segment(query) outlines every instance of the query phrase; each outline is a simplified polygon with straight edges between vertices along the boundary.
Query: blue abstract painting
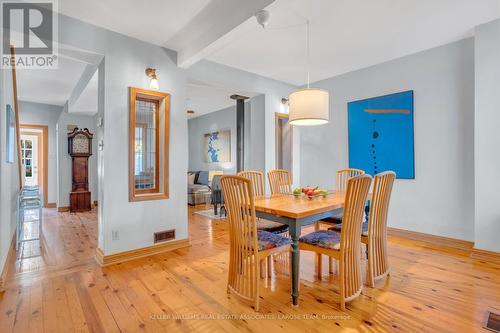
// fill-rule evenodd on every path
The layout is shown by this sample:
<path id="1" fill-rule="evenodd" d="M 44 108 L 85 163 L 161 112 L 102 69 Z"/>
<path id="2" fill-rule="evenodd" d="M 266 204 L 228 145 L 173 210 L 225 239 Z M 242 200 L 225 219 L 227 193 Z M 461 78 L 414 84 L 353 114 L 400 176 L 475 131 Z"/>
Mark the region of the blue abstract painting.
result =
<path id="1" fill-rule="evenodd" d="M 231 158 L 230 149 L 230 133 L 229 129 L 224 131 L 220 131 L 204 134 L 205 142 L 205 161 L 210 163 L 225 162 L 230 162 Z"/>
<path id="2" fill-rule="evenodd" d="M 372 175 L 389 170 L 395 171 L 398 179 L 415 179 L 414 156 L 413 90 L 398 93 L 350 102 L 348 104 L 348 119 L 349 167 L 361 169 Z"/>

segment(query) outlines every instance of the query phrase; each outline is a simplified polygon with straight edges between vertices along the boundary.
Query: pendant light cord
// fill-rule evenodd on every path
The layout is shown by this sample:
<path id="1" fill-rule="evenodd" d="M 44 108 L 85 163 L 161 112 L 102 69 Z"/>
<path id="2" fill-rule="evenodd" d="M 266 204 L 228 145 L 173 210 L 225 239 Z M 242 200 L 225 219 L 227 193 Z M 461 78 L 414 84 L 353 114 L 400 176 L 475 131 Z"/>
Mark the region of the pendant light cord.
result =
<path id="1" fill-rule="evenodd" d="M 310 84 L 310 23 L 308 19 L 306 22 L 306 47 L 307 53 L 306 57 L 307 75 L 307 87 L 309 90 Z"/>

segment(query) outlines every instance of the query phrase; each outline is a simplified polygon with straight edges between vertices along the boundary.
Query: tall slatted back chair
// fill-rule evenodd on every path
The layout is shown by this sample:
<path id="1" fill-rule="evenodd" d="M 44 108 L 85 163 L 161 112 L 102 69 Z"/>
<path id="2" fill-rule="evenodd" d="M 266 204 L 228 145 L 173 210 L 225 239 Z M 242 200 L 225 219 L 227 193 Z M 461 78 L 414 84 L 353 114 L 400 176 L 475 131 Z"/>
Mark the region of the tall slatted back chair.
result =
<path id="1" fill-rule="evenodd" d="M 258 196 L 257 197 L 266 195 L 265 194 L 264 183 L 264 175 L 262 172 L 253 170 L 243 170 L 245 171 L 240 171 L 237 175 L 248 179 L 251 180 L 254 196 Z"/>
<path id="2" fill-rule="evenodd" d="M 371 287 L 374 287 L 375 280 L 383 278 L 389 274 L 390 268 L 388 260 L 387 245 L 387 217 L 391 194 L 394 181 L 396 175 L 393 171 L 381 172 L 374 177 L 372 198 L 371 198 L 369 219 L 368 226 L 368 237 L 362 237 L 363 243 L 366 243 L 368 248 L 368 282 Z"/>
<path id="3" fill-rule="evenodd" d="M 268 172 L 268 178 L 271 190 L 271 194 L 290 193 L 292 192 L 292 186 L 289 172 L 287 170 L 277 169 L 276 170 L 272 170 Z"/>
<path id="4" fill-rule="evenodd" d="M 263 233 L 261 239 L 261 233 L 257 231 L 255 212 L 253 187 L 250 180 L 246 178 L 238 176 L 222 176 L 221 181 L 222 189 L 224 193 L 229 224 L 230 236 L 230 258 L 229 263 L 227 293 L 232 293 L 245 300 L 253 302 L 255 310 L 258 311 L 259 307 L 259 293 L 260 263 L 272 254 L 286 251 L 290 252 L 291 248 L 290 241 L 280 236 L 269 233 Z"/>
<path id="5" fill-rule="evenodd" d="M 299 247 L 301 250 L 312 251 L 318 255 L 318 279 L 321 279 L 321 255 L 326 255 L 339 261 L 339 271 L 340 297 L 341 309 L 345 310 L 345 303 L 354 299 L 359 296 L 363 288 L 361 268 L 361 234 L 363 219 L 363 215 L 368 193 L 371 184 L 372 176 L 364 174 L 352 178 L 347 181 L 344 206 L 343 226 L 340 234 L 336 232 L 328 230 L 317 230 L 299 238 Z"/>
<path id="6" fill-rule="evenodd" d="M 341 305 L 345 309 L 345 302 L 349 301 L 357 297 L 361 292 L 363 287 L 361 267 L 361 237 L 363 216 L 368 194 L 370 188 L 372 177 L 364 174 L 348 179 L 347 184 L 343 217 L 343 226 L 341 234 L 339 263 L 340 262 L 340 282 Z"/>
<path id="7" fill-rule="evenodd" d="M 352 178 L 356 176 L 364 174 L 365 172 L 364 170 L 352 168 L 345 168 L 347 169 L 342 169 L 337 171 L 336 180 L 336 190 L 338 191 L 345 192 L 347 188 L 347 181 Z"/>

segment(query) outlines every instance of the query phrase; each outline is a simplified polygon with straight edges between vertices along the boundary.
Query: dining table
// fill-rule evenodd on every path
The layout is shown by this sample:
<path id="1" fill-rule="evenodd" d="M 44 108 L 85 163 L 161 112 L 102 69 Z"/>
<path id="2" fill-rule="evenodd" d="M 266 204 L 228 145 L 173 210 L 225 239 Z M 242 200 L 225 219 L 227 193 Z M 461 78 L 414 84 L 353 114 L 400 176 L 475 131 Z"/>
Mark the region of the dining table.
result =
<path id="1" fill-rule="evenodd" d="M 289 226 L 289 232 L 292 243 L 292 269 L 291 273 L 292 283 L 291 297 L 293 306 L 298 306 L 299 290 L 299 241 L 302 226 L 311 225 L 320 220 L 335 216 L 338 210 L 344 208 L 345 192 L 332 191 L 325 196 L 319 196 L 311 199 L 304 195 L 296 196 L 292 194 L 276 194 L 268 196 L 256 197 L 254 201 L 256 217 L 281 223 Z"/>

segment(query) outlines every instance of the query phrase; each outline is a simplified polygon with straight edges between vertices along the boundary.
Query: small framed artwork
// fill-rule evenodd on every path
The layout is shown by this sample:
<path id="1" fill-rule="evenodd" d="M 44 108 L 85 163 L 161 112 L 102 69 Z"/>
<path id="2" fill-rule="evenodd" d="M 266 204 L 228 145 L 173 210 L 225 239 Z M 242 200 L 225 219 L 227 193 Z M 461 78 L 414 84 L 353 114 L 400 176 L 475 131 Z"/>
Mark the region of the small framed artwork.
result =
<path id="1" fill-rule="evenodd" d="M 230 146 L 231 134 L 230 130 L 221 130 L 216 132 L 208 133 L 204 134 L 204 153 L 205 161 L 209 163 L 230 162 L 231 160 L 231 153 Z"/>
<path id="2" fill-rule="evenodd" d="M 14 155 L 15 133 L 15 119 L 14 112 L 10 104 L 7 104 L 6 107 L 6 160 L 9 164 L 14 162 Z"/>

